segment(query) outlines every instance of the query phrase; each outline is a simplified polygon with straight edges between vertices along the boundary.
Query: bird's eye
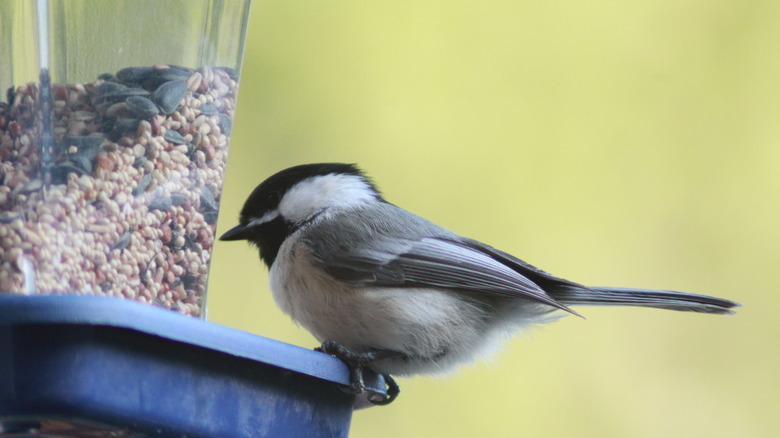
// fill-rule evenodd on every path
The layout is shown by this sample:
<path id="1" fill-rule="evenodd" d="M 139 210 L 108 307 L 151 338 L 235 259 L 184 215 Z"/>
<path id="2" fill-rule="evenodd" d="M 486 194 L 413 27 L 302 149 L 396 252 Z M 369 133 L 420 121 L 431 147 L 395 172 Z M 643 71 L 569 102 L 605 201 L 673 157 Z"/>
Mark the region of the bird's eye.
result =
<path id="1" fill-rule="evenodd" d="M 266 199 L 267 203 L 271 205 L 275 205 L 279 203 L 281 199 L 281 195 L 278 191 L 273 191 L 268 194 Z"/>

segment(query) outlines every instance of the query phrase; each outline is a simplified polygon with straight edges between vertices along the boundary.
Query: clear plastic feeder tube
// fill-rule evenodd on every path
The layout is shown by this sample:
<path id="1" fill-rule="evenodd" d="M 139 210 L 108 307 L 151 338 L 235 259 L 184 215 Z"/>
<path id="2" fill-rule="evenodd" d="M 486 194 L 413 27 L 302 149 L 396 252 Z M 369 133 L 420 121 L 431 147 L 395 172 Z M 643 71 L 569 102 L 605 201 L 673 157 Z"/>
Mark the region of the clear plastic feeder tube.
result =
<path id="1" fill-rule="evenodd" d="M 1 0 L 0 5 L 0 243 L 0 293 L 106 295 L 141 301 L 195 316 L 204 316 L 208 270 L 232 127 L 250 0 Z"/>

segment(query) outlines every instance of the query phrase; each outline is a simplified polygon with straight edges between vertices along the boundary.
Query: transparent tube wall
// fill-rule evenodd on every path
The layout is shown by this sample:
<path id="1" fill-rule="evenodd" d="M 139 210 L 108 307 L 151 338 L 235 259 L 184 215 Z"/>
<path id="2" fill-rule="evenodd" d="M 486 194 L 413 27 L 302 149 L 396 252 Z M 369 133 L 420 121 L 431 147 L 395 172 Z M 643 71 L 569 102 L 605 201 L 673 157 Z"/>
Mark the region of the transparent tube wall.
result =
<path id="1" fill-rule="evenodd" d="M 0 4 L 0 230 L 0 293 L 103 295 L 130 299 L 201 317 L 205 315 L 206 286 L 232 126 L 250 0 L 3 0 Z"/>

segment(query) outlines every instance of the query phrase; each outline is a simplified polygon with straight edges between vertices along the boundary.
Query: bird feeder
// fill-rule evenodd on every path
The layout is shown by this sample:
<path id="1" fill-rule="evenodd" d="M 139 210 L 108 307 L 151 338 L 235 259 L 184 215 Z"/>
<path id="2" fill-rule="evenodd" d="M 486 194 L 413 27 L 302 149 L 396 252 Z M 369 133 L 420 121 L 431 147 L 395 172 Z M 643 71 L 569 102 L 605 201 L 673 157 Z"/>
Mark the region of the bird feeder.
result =
<path id="1" fill-rule="evenodd" d="M 282 436 L 345 436 L 356 398 L 338 389 L 349 382 L 346 366 L 331 357 L 204 322 L 208 273 L 233 125 L 250 0 L 5 0 L 0 3 L 0 295 L 0 436 L 264 436 L 288 429 Z M 383 393 L 381 378 L 374 375 L 376 392 Z"/>

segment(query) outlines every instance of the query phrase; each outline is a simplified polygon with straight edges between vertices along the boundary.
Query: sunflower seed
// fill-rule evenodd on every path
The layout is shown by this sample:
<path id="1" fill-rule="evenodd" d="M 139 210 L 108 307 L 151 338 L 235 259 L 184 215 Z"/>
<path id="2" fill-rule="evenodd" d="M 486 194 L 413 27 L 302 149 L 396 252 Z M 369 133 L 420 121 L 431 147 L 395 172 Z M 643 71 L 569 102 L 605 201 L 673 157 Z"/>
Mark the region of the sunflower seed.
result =
<path id="1" fill-rule="evenodd" d="M 214 115 L 219 113 L 219 109 L 215 106 L 211 104 L 207 103 L 202 105 L 201 104 L 200 110 L 201 114 L 206 115 Z"/>
<path id="2" fill-rule="evenodd" d="M 80 176 L 81 175 L 86 174 L 84 170 L 73 163 L 69 161 L 65 161 L 54 166 L 52 173 L 52 182 L 55 184 L 63 184 L 67 183 L 67 178 L 70 173 L 74 173 Z"/>
<path id="3" fill-rule="evenodd" d="M 128 98 L 132 96 L 148 96 L 151 94 L 149 92 L 141 88 L 134 88 L 124 87 L 124 89 L 119 89 L 112 91 L 106 93 L 98 96 L 97 101 L 99 103 L 115 103 L 124 101 Z"/>
<path id="4" fill-rule="evenodd" d="M 218 216 L 218 212 L 216 211 L 210 211 L 208 212 L 203 212 L 202 215 L 204 219 L 205 223 L 212 224 L 216 223 Z"/>
<path id="5" fill-rule="evenodd" d="M 144 165 L 148 160 L 145 156 L 142 156 L 135 159 L 133 165 L 136 169 L 139 169 L 143 167 Z"/>
<path id="6" fill-rule="evenodd" d="M 216 200 L 211 190 L 207 186 L 203 186 L 201 190 L 200 197 L 200 211 L 203 212 L 217 211 L 218 207 Z"/>
<path id="7" fill-rule="evenodd" d="M 164 135 L 164 139 L 172 143 L 177 144 L 186 144 L 187 142 L 181 135 L 180 133 L 172 129 L 168 129 Z"/>
<path id="8" fill-rule="evenodd" d="M 152 99 L 164 114 L 168 115 L 173 113 L 178 107 L 187 91 L 186 81 L 182 80 L 175 80 L 163 84 L 158 87 L 152 95 Z"/>
<path id="9" fill-rule="evenodd" d="M 110 93 L 116 92 L 128 89 L 128 87 L 124 85 L 115 82 L 107 81 L 97 87 L 96 90 L 97 94 L 100 96 Z"/>
<path id="10" fill-rule="evenodd" d="M 232 119 L 225 114 L 220 113 L 218 116 L 219 118 L 219 122 L 218 126 L 219 126 L 222 133 L 227 136 L 231 136 L 232 126 Z"/>
<path id="11" fill-rule="evenodd" d="M 177 68 L 168 68 L 166 69 L 162 69 L 156 70 L 150 75 L 150 79 L 157 82 L 156 86 L 158 86 L 166 82 L 178 80 L 185 80 L 191 76 L 193 72 Z"/>
<path id="12" fill-rule="evenodd" d="M 122 234 L 116 243 L 112 246 L 112 250 L 117 249 L 122 250 L 128 247 L 128 246 L 131 242 L 132 232 L 128 230 Z"/>
<path id="13" fill-rule="evenodd" d="M 115 121 L 111 130 L 110 134 L 110 138 L 116 140 L 124 135 L 134 133 L 136 132 L 141 121 L 138 119 L 132 119 L 128 118 L 126 119 L 119 119 Z"/>
<path id="14" fill-rule="evenodd" d="M 148 208 L 150 210 L 156 210 L 165 211 L 169 210 L 172 206 L 172 201 L 170 197 L 158 197 L 149 202 Z"/>
<path id="15" fill-rule="evenodd" d="M 137 197 L 146 191 L 152 180 L 152 173 L 147 173 L 142 177 L 137 186 L 133 189 L 132 194 Z"/>
<path id="16" fill-rule="evenodd" d="M 173 206 L 180 206 L 184 204 L 188 201 L 188 197 L 184 194 L 179 192 L 176 192 L 171 194 L 170 198 Z"/>
<path id="17" fill-rule="evenodd" d="M 198 278 L 197 276 L 189 272 L 187 272 L 181 277 L 182 281 L 185 286 L 185 288 L 189 288 L 195 284 L 197 282 Z"/>
<path id="18" fill-rule="evenodd" d="M 129 83 L 134 83 L 138 84 L 145 80 L 154 72 L 154 68 L 150 67 L 127 67 L 120 70 L 116 73 L 116 77 L 119 81 Z"/>
<path id="19" fill-rule="evenodd" d="M 130 96 L 125 101 L 127 107 L 131 113 L 141 119 L 148 119 L 153 117 L 159 113 L 157 106 L 148 98 L 140 96 Z"/>

